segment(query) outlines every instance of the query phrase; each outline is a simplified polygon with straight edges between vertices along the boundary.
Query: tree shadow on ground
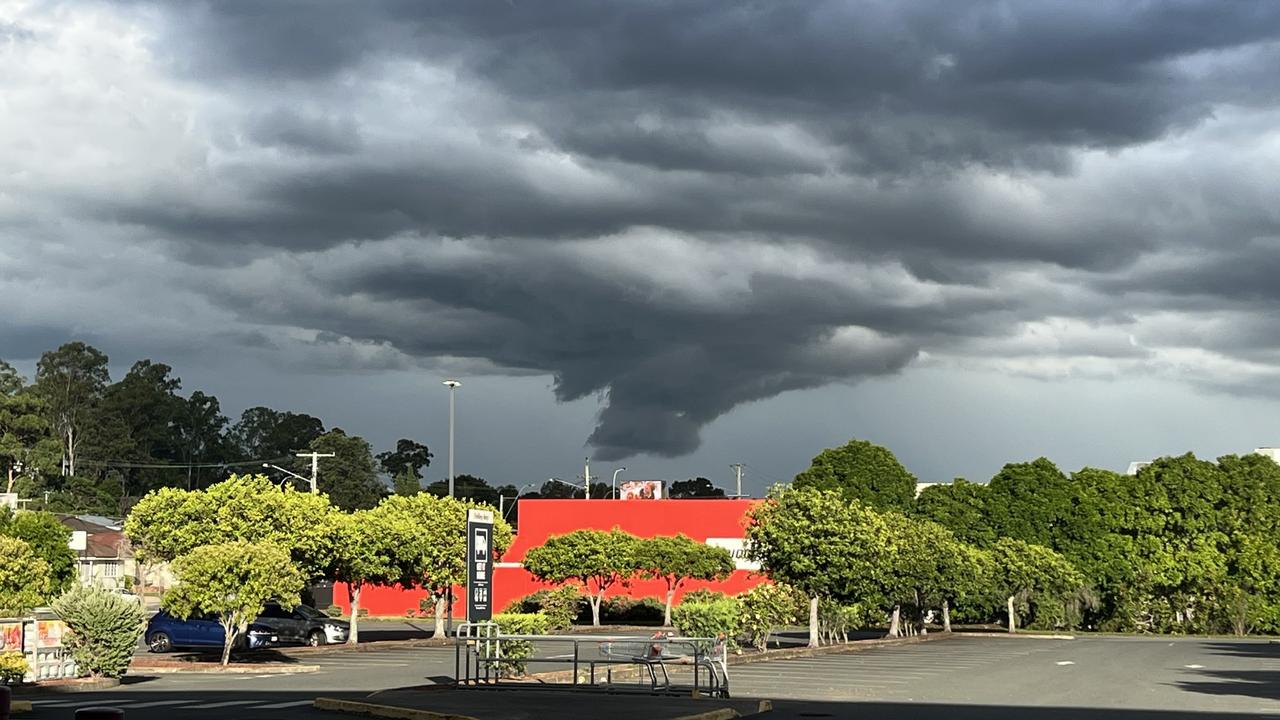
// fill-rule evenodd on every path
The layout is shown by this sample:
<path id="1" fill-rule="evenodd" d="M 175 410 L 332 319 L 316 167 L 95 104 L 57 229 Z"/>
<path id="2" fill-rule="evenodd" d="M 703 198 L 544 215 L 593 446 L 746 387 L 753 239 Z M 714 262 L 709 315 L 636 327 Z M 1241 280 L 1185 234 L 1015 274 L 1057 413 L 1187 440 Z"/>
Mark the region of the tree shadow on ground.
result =
<path id="1" fill-rule="evenodd" d="M 1220 655 L 1280 659 L 1280 643 L 1273 641 L 1250 641 L 1243 639 L 1232 642 L 1206 642 L 1204 646 L 1210 652 Z"/>
<path id="2" fill-rule="evenodd" d="M 1201 676 L 1213 680 L 1178 681 L 1175 686 L 1184 691 L 1208 694 L 1253 697 L 1280 701 L 1280 671 L 1264 670 L 1204 670 L 1196 672 Z"/>
<path id="3" fill-rule="evenodd" d="M 772 712 L 764 716 L 772 720 L 842 719 L 873 720 L 1171 720 L 1240 720 L 1257 716 L 1246 713 L 1201 712 L 1163 710 L 1130 710 L 1114 708 L 1016 706 L 870 702 L 826 702 L 776 701 Z"/>

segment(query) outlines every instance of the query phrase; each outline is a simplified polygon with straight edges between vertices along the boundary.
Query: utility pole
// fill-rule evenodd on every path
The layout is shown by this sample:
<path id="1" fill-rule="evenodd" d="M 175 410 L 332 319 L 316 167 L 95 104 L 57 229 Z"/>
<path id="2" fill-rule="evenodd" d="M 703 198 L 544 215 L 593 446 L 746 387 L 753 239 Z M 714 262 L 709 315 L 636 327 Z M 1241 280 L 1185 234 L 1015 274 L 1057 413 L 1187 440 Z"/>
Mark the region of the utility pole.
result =
<path id="1" fill-rule="evenodd" d="M 309 453 L 296 453 L 297 457 L 303 458 L 310 457 L 312 469 L 310 483 L 311 494 L 318 494 L 318 460 L 323 457 L 328 458 L 335 457 L 335 453 L 319 453 L 314 451 Z"/>
<path id="2" fill-rule="evenodd" d="M 743 465 L 740 463 L 736 463 L 729 466 L 735 470 L 736 478 L 736 491 L 735 498 L 742 498 L 742 477 Z"/>
<path id="3" fill-rule="evenodd" d="M 584 458 L 584 481 L 585 499 L 590 499 L 590 484 L 591 478 L 589 466 L 589 457 Z"/>

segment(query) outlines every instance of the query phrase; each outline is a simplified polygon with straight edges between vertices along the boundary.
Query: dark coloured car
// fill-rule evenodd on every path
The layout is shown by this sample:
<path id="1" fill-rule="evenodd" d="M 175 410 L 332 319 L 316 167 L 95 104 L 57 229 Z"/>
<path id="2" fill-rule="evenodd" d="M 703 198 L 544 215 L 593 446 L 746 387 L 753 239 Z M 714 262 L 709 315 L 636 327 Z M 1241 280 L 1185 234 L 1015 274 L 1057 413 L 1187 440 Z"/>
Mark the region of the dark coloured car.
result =
<path id="1" fill-rule="evenodd" d="M 149 620 L 144 636 L 145 641 L 151 652 L 162 653 L 177 649 L 222 648 L 225 637 L 223 627 L 216 618 L 194 616 L 185 620 L 174 617 L 161 610 Z M 239 638 L 236 649 L 257 649 L 267 647 L 277 642 L 278 636 L 271 628 L 255 623 L 251 623 L 245 636 Z"/>
<path id="2" fill-rule="evenodd" d="M 312 607 L 305 605 L 298 605 L 289 611 L 274 602 L 267 605 L 262 614 L 256 619 L 255 623 L 269 628 L 277 635 L 280 643 L 301 643 L 313 646 L 341 643 L 347 640 L 350 626 L 346 621 L 330 617 Z"/>

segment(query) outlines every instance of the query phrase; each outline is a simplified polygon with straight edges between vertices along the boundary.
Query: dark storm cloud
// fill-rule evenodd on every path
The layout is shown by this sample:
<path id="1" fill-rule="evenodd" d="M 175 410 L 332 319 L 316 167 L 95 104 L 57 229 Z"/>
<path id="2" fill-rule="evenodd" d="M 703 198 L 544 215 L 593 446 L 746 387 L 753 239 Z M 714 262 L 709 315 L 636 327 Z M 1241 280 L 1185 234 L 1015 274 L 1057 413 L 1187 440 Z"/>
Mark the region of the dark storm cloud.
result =
<path id="1" fill-rule="evenodd" d="M 551 373 L 562 401 L 599 395 L 607 401 L 589 441 L 603 458 L 691 452 L 704 425 L 743 404 L 789 391 L 898 372 L 923 353 L 977 354 L 1045 317 L 1079 322 L 1053 344 L 1020 337 L 1007 341 L 1010 357 L 1147 358 L 1151 351 L 1101 325 L 1132 323 L 1126 313 L 1177 306 L 1179 295 L 1211 296 L 1213 309 L 1241 299 L 1274 307 L 1271 252 L 1248 242 L 1276 231 L 1267 203 L 1240 194 L 1232 176 L 1214 190 L 1190 181 L 1165 189 L 1148 177 L 1124 178 L 1126 153 L 1193 133 L 1225 111 L 1269 110 L 1280 92 L 1280 76 L 1265 69 L 1280 45 L 1280 4 L 1268 2 L 1063 3 L 1031 2 L 377 2 L 373 3 L 227 2 L 168 6 L 151 49 L 174 82 L 216 98 L 205 117 L 211 145 L 176 182 L 155 181 L 143 194 L 81 192 L 75 210 L 157 237 L 186 262 L 214 268 L 242 265 L 253 276 L 192 283 L 242 322 L 313 330 L 312 347 L 386 369 L 411 358 L 471 358 L 507 369 Z M 229 330 L 244 346 L 271 347 L 258 330 Z M 1213 207 L 1170 220 L 1190 197 Z M 1115 165 L 1074 183 L 1101 156 Z M 1178 265 L 1187 248 L 1206 248 L 1206 256 Z"/>

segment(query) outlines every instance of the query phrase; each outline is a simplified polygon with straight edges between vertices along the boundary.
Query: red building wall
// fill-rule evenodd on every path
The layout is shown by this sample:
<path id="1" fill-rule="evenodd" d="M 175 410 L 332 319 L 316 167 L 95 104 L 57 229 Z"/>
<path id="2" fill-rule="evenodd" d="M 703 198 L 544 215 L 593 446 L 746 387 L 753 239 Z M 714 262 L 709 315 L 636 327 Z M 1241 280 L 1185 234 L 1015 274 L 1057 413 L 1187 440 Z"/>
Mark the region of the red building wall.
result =
<path id="1" fill-rule="evenodd" d="M 616 527 L 641 537 L 683 534 L 701 542 L 711 538 L 742 538 L 744 534 L 744 514 L 757 500 L 557 500 L 532 499 L 519 501 L 520 529 L 511 546 L 495 565 L 493 584 L 494 608 L 501 611 L 514 600 L 551 585 L 540 583 L 519 565 L 528 549 L 543 544 L 548 537 L 582 529 L 608 530 Z M 417 610 L 426 592 L 385 586 L 365 586 L 360 603 L 372 615 L 403 616 L 407 610 Z M 688 590 L 707 588 L 730 594 L 742 592 L 762 582 L 764 578 L 752 571 L 739 569 L 723 582 L 687 581 L 676 594 L 677 601 Z M 662 598 L 665 594 L 665 583 L 653 580 L 636 580 L 627 587 L 610 588 L 608 596 L 624 595 L 636 598 L 651 596 Z M 335 601 L 346 613 L 350 610 L 346 587 L 340 583 L 334 587 Z M 461 588 L 456 588 L 454 611 L 460 617 L 466 612 L 460 600 L 465 596 Z"/>

